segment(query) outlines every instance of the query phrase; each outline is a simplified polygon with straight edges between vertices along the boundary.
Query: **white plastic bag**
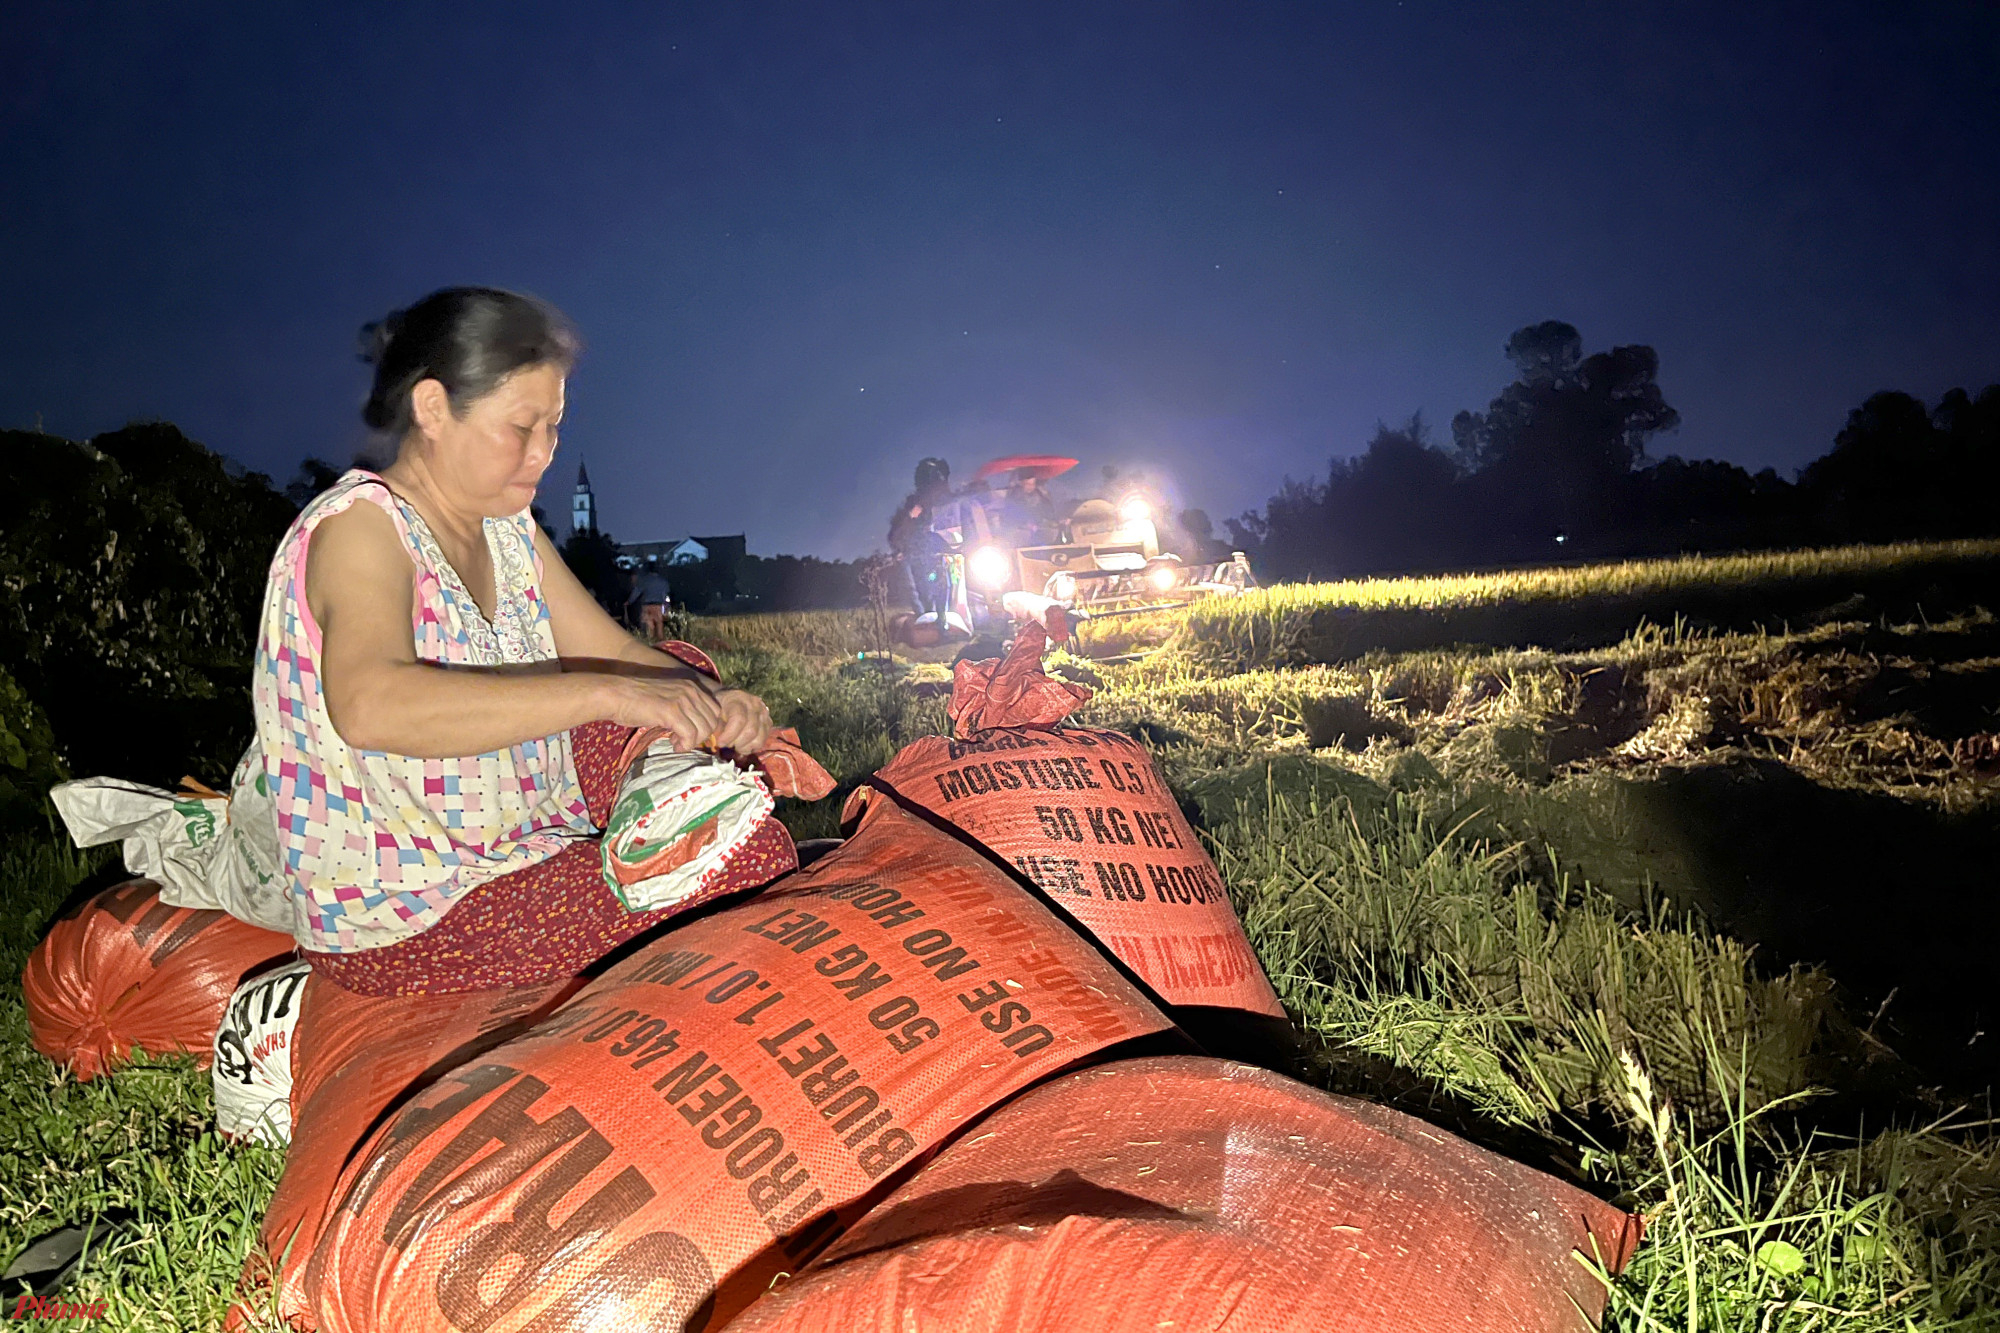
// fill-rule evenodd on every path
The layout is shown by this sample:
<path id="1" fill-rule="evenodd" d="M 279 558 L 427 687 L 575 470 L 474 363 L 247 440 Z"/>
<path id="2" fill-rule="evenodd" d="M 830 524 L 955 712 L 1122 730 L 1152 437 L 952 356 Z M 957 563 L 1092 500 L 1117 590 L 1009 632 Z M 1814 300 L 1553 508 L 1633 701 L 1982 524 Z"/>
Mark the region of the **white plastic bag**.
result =
<path id="1" fill-rule="evenodd" d="M 162 886 L 162 899 L 173 906 L 208 907 L 206 877 L 220 831 L 226 824 L 225 800 L 180 796 L 162 789 L 110 778 L 89 778 L 59 784 L 51 790 L 51 798 L 79 848 L 121 840 L 125 865 L 133 875 L 157 881 Z"/>
<path id="2" fill-rule="evenodd" d="M 291 896 L 285 875 L 278 835 L 277 814 L 258 747 L 254 742 L 240 761 L 232 778 L 224 827 L 204 881 L 213 905 L 247 922 L 282 933 L 294 933 Z"/>
<path id="3" fill-rule="evenodd" d="M 193 796 L 112 778 L 82 779 L 57 785 L 50 795 L 74 842 L 81 848 L 121 841 L 125 865 L 132 874 L 159 882 L 162 901 L 172 906 L 222 910 L 260 928 L 293 933 L 290 902 L 278 848 L 275 805 L 270 796 L 258 748 L 254 744 L 238 763 L 228 798 Z"/>
<path id="4" fill-rule="evenodd" d="M 309 965 L 301 960 L 267 972 L 244 983 L 234 994 L 215 1037 L 212 1071 L 218 1130 L 234 1137 L 276 1144 L 288 1143 L 291 1135 L 292 1035 L 298 1021 Z"/>
<path id="5" fill-rule="evenodd" d="M 664 738 L 636 757 L 629 765 L 600 846 L 605 883 L 627 908 L 636 911 L 656 910 L 688 900 L 708 885 L 729 857 L 751 837 L 776 804 L 764 776 L 705 754 L 676 751 Z"/>

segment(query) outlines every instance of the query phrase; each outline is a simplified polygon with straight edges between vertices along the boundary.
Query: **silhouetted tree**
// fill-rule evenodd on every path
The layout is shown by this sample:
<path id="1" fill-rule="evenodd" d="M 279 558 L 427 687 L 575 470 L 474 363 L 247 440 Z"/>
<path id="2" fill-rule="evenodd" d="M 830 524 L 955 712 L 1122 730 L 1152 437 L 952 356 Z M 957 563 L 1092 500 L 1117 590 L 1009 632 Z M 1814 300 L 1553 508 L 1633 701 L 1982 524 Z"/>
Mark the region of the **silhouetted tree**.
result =
<path id="1" fill-rule="evenodd" d="M 1898 392 L 1877 392 L 1850 414 L 1831 451 L 1806 468 L 1799 482 L 1817 529 L 1825 539 L 1874 541 L 1919 537 L 1958 537 L 1994 531 L 1999 524 L 1995 486 L 2000 484 L 2000 384 L 1984 389 L 1976 399 L 1959 388 L 1947 393 L 1933 412 L 1914 396 Z"/>
<path id="2" fill-rule="evenodd" d="M 627 572 L 618 566 L 619 545 L 611 535 L 601 530 L 590 530 L 572 533 L 559 549 L 565 564 L 605 610 L 615 617 L 622 617 L 630 585 Z"/>
<path id="3" fill-rule="evenodd" d="M 1203 563 L 1228 558 L 1230 547 L 1216 539 L 1213 521 L 1204 509 L 1192 507 L 1181 510 L 1177 520 L 1184 549 L 1179 552 L 1189 563 Z"/>
<path id="4" fill-rule="evenodd" d="M 26 432 L 0 432 L 0 488 L 8 497 L 9 515 L 0 528 L 0 666 L 44 714 L 74 774 L 108 774 L 171 787 L 183 773 L 224 784 L 253 727 L 247 692 L 261 599 L 271 557 L 297 510 L 263 475 L 239 469 L 165 423 L 142 423 L 97 436 L 87 444 Z"/>
<path id="5" fill-rule="evenodd" d="M 1433 569 L 1461 558 L 1459 467 L 1450 455 L 1430 444 L 1428 426 L 1419 411 L 1397 429 L 1380 423 L 1364 454 L 1342 465 L 1336 462 L 1329 475 L 1328 500 L 1335 524 L 1345 529 L 1345 565 L 1364 572 Z"/>
<path id="6" fill-rule="evenodd" d="M 1933 415 L 1934 422 L 1947 438 L 1940 489 L 1949 492 L 1955 515 L 1955 531 L 1968 535 L 2000 532 L 2000 385 L 1989 385 L 1975 398 L 1962 389 L 1948 390 Z"/>
<path id="7" fill-rule="evenodd" d="M 1453 420 L 1451 451 L 1434 448 L 1420 413 L 1398 428 L 1381 425 L 1361 455 L 1331 460 L 1323 481 L 1285 479 L 1265 508 L 1225 522 L 1234 544 L 1250 553 L 1263 578 L 1278 580 L 1572 558 L 2000 534 L 2000 384 L 1978 393 L 1951 389 L 1932 410 L 1907 393 L 1879 392 L 1852 413 L 1828 454 L 1808 466 L 1795 486 L 1768 468 L 1754 475 L 1734 463 L 1669 456 L 1649 462 L 1647 444 L 1680 419 L 1658 388 L 1658 357 L 1650 346 L 1622 346 L 1587 357 L 1575 326 L 1549 320 L 1516 330 L 1504 348 L 1518 375 L 1482 412 L 1460 412 Z"/>
<path id="8" fill-rule="evenodd" d="M 1331 565 L 1328 537 L 1327 485 L 1285 477 L 1263 511 L 1251 511 L 1224 522 L 1235 548 L 1246 551 L 1264 581 L 1285 581 L 1330 576 L 1346 572 Z"/>
<path id="9" fill-rule="evenodd" d="M 332 486 L 343 474 L 343 470 L 316 456 L 308 456 L 302 460 L 294 477 L 284 488 L 284 493 L 294 506 L 301 509 L 315 497 Z"/>
<path id="10" fill-rule="evenodd" d="M 809 556 L 780 555 L 772 557 L 746 555 L 737 564 L 737 588 L 757 610 L 847 609 L 866 605 L 869 594 L 861 576 L 861 562 L 828 561 Z"/>
<path id="11" fill-rule="evenodd" d="M 1713 551 L 1808 543 L 1811 539 L 1797 508 L 1796 488 L 1768 468 L 1754 475 L 1736 464 L 1715 460 L 1688 460 L 1671 455 L 1633 473 L 1630 506 L 1615 544 L 1617 554 L 1651 554 L 1684 551 Z"/>
<path id="12" fill-rule="evenodd" d="M 1544 555 L 1556 534 L 1566 536 L 1568 553 L 1611 553 L 1617 530 L 1630 519 L 1631 497 L 1627 481 L 1653 435 L 1678 425 L 1679 414 L 1665 401 L 1657 383 L 1658 357 L 1651 347 L 1632 344 L 1583 358 L 1579 333 L 1568 323 L 1548 321 L 1517 330 L 1504 349 L 1520 374 L 1482 413 L 1462 412 L 1453 419 L 1452 434 L 1461 461 L 1484 502 L 1477 509 L 1487 527 L 1487 545 L 1504 559 Z"/>

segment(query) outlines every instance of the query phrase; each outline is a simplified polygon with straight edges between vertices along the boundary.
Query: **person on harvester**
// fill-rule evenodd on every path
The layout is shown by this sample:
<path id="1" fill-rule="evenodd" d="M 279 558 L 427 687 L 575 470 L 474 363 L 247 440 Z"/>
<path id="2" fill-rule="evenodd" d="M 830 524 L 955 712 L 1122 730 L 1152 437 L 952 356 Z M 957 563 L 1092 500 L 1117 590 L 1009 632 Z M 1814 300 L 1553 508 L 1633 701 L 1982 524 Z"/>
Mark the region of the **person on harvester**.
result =
<path id="1" fill-rule="evenodd" d="M 1013 483 L 1006 488 L 1001 506 L 1003 524 L 1016 545 L 1033 546 L 1055 540 L 1058 526 L 1053 498 L 1040 476 L 1030 467 L 1015 470 Z"/>
<path id="2" fill-rule="evenodd" d="M 944 614 L 950 588 L 943 563 L 947 545 L 933 527 L 937 507 L 952 500 L 949 466 L 944 460 L 933 457 L 920 460 L 915 469 L 914 488 L 891 516 L 887 541 L 903 572 L 910 605 L 920 614 Z"/>
<path id="3" fill-rule="evenodd" d="M 444 994 L 563 981 L 670 914 L 627 910 L 604 884 L 597 840 L 621 776 L 617 760 L 633 727 L 664 727 L 679 748 L 753 753 L 765 748 L 773 726 L 764 702 L 632 638 L 572 575 L 529 510 L 555 450 L 577 338 L 558 312 L 530 298 L 490 288 L 441 290 L 369 328 L 365 357 L 375 365 L 364 421 L 394 444 L 394 461 L 379 471 L 353 468 L 305 507 L 276 553 L 265 595 L 252 684 L 259 744 L 276 805 L 296 935 L 315 973 L 362 996 Z M 764 882 L 796 864 L 790 837 L 773 820 L 731 862 L 740 887 Z"/>

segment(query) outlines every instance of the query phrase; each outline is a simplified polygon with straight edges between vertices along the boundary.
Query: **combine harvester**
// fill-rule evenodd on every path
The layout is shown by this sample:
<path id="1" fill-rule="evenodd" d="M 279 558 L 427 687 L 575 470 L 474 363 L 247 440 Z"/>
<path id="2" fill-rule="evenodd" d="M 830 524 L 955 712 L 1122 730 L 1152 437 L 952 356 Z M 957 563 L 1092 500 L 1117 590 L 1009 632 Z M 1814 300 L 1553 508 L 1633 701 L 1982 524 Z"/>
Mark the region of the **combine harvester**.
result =
<path id="1" fill-rule="evenodd" d="M 1214 596 L 1236 596 L 1256 585 L 1247 560 L 1240 551 L 1223 560 L 1188 562 L 1162 534 L 1157 498 L 1137 486 L 1114 497 L 1097 495 L 1058 508 L 1052 517 L 1053 540 L 1021 545 L 997 524 L 995 478 L 1033 476 L 1041 484 L 1078 466 L 1074 458 L 1018 454 L 994 459 L 975 472 L 973 487 L 939 511 L 933 527 L 950 549 L 944 560 L 950 584 L 949 608 L 942 628 L 928 615 L 911 623 L 914 634 L 1006 634 L 1011 619 L 1002 601 L 1011 593 L 1025 593 L 1059 602 L 1074 621 L 1157 614 Z"/>

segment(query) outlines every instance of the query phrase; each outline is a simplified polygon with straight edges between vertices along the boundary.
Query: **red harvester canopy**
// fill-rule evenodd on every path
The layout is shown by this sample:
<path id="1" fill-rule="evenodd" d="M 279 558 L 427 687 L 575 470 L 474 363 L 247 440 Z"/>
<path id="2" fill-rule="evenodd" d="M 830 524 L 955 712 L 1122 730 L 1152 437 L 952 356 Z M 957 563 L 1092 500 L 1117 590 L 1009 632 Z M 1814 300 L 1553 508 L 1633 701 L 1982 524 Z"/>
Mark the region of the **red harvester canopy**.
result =
<path id="1" fill-rule="evenodd" d="M 1026 471 L 1040 480 L 1049 480 L 1078 466 L 1078 459 L 1041 455 L 1014 455 L 993 459 L 981 467 L 974 475 L 974 481 L 981 481 L 1007 472 Z"/>

